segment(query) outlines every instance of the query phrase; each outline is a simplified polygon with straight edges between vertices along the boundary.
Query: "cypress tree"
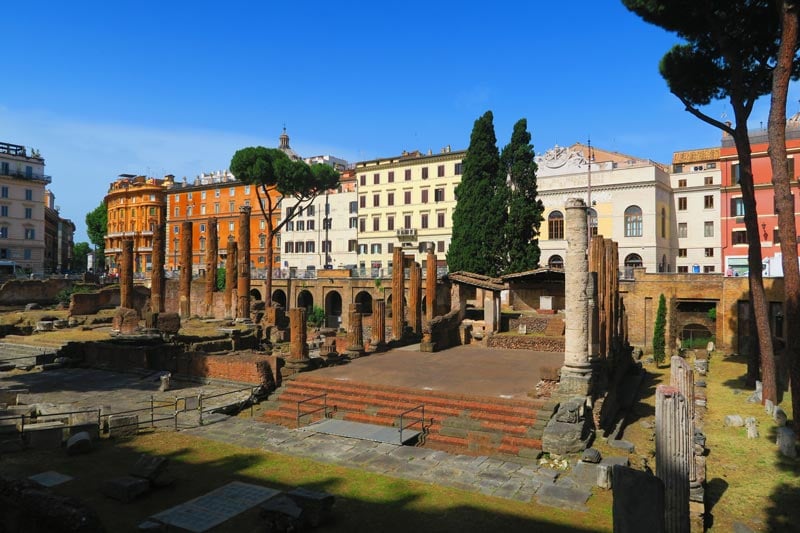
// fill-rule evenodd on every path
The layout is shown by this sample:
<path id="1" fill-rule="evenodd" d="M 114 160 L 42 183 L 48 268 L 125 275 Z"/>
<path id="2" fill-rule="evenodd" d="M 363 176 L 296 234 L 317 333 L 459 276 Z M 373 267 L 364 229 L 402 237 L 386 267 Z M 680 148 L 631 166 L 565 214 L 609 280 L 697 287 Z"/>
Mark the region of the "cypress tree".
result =
<path id="1" fill-rule="evenodd" d="M 665 359 L 666 337 L 666 301 L 665 296 L 661 293 L 654 326 L 653 339 L 654 360 L 659 367 Z"/>
<path id="2" fill-rule="evenodd" d="M 500 163 L 493 123 L 493 113 L 488 111 L 475 121 L 468 150 L 464 158 L 462 179 L 455 191 L 457 203 L 453 213 L 452 239 L 447 255 L 448 266 L 451 271 L 467 271 L 496 277 L 501 272 L 505 259 L 505 247 L 503 231 L 507 217 L 507 187 L 499 172 Z"/>
<path id="3" fill-rule="evenodd" d="M 537 268 L 539 264 L 540 250 L 538 243 L 539 228 L 543 219 L 542 215 L 544 207 L 538 196 L 536 171 L 537 166 L 534 160 L 534 149 L 530 143 L 531 135 L 527 129 L 527 120 L 523 118 L 515 124 L 510 142 L 503 150 L 501 156 L 501 172 L 507 173 L 510 187 L 508 209 L 508 218 L 504 233 L 507 250 L 507 262 L 504 269 L 505 273 L 521 272 Z"/>

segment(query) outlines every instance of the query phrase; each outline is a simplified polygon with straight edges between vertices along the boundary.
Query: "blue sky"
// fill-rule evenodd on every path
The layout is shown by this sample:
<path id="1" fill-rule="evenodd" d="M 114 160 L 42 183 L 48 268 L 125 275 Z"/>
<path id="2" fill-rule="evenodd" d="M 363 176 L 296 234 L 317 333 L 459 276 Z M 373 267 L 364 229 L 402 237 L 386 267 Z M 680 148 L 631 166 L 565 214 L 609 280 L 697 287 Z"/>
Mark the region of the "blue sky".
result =
<path id="1" fill-rule="evenodd" d="M 44 156 L 61 213 L 79 226 L 75 241 L 86 240 L 84 216 L 101 202 L 110 182 L 120 173 L 193 177 L 202 172 L 226 168 L 236 149 L 252 145 L 275 146 L 285 123 L 294 149 L 303 156 L 330 154 L 352 162 L 398 154 L 404 150 L 439 151 L 443 146 L 466 149 L 474 119 L 492 109 L 499 145 L 508 142 L 514 121 L 527 117 L 536 152 L 591 139 L 593 145 L 669 164 L 673 151 L 719 145 L 720 132 L 686 113 L 658 74 L 657 63 L 677 38 L 641 21 L 616 1 L 506 2 L 491 3 L 441 2 L 134 2 L 28 2 L 4 29 L 3 89 L 0 93 L 0 140 L 37 148 Z M 714 103 L 705 110 L 715 118 L 733 115 L 725 102 Z M 750 125 L 767 124 L 767 100 L 756 107 Z M 797 113 L 798 87 L 791 88 L 788 113 Z"/>

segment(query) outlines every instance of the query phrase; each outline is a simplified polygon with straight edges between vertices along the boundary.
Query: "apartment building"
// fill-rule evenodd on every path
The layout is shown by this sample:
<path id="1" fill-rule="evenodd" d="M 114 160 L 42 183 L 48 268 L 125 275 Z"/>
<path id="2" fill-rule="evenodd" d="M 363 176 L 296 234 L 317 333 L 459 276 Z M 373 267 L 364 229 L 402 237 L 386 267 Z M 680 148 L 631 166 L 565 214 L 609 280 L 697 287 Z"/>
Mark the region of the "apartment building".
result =
<path id="1" fill-rule="evenodd" d="M 672 209 L 675 214 L 674 220 L 676 225 L 673 232 L 673 262 L 678 273 L 709 273 L 722 272 L 721 224 L 720 220 L 721 208 L 720 195 L 721 181 L 720 148 L 717 147 L 674 152 L 670 179 L 673 195 Z"/>
<path id="2" fill-rule="evenodd" d="M 536 157 L 539 196 L 545 206 L 544 219 L 540 232 L 541 264 L 556 268 L 563 268 L 567 245 L 565 237 L 565 207 L 567 198 L 583 198 L 590 207 L 588 211 L 590 233 L 613 239 L 619 244 L 619 265 L 630 276 L 634 267 L 644 267 L 651 272 L 670 272 L 675 270 L 671 244 L 674 225 L 669 171 L 667 166 L 653 161 L 577 143 L 569 147 L 555 147 Z"/>
<path id="3" fill-rule="evenodd" d="M 51 177 L 44 174 L 46 160 L 35 150 L 28 151 L 24 146 L 0 142 L 0 260 L 15 262 L 18 267 L 28 272 L 45 272 L 45 188 L 51 181 Z"/>
<path id="4" fill-rule="evenodd" d="M 456 203 L 455 188 L 460 183 L 462 172 L 462 161 L 467 151 L 452 151 L 448 145 L 440 153 L 424 155 L 418 151 L 404 152 L 399 156 L 356 163 L 358 210 L 357 219 L 358 239 L 356 251 L 358 267 L 378 275 L 382 269 L 391 268 L 394 246 L 401 246 L 407 253 L 417 256 L 417 261 L 424 263 L 428 247 L 433 247 L 441 266 L 445 266 L 445 255 L 451 242 L 452 228 L 452 214 Z"/>
<path id="5" fill-rule="evenodd" d="M 133 269 L 136 276 L 143 277 L 152 270 L 153 244 L 153 237 L 158 225 L 166 221 L 166 190 L 173 182 L 175 176 L 167 175 L 162 179 L 122 173 L 115 181 L 110 184 L 108 192 L 104 199 L 107 209 L 107 234 L 105 238 L 105 263 L 109 273 L 115 274 L 119 271 L 122 249 L 122 240 L 133 239 L 134 264 Z"/>
<path id="6" fill-rule="evenodd" d="M 44 273 L 48 274 L 57 273 L 66 273 L 73 269 L 73 254 L 75 225 L 71 220 L 62 218 L 59 213 L 59 208 L 55 204 L 55 196 L 52 191 L 45 189 L 45 256 Z"/>

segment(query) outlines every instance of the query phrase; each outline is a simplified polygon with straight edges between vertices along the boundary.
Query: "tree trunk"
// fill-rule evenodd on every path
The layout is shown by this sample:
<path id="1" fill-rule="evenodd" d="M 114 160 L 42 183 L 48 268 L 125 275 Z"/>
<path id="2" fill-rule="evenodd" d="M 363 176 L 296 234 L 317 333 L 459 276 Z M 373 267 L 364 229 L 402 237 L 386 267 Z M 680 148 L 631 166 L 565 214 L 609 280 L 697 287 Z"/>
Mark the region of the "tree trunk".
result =
<path id="1" fill-rule="evenodd" d="M 748 243 L 748 257 L 750 298 L 758 337 L 757 347 L 760 355 L 762 379 L 762 401 L 770 400 L 777 403 L 774 358 L 769 324 L 767 300 L 763 284 L 761 248 L 753 180 L 751 150 L 746 121 L 747 116 L 739 117 L 745 112 L 735 105 L 733 110 L 737 116 L 734 138 L 739 158 L 740 170 L 740 179 L 744 208 L 744 219 Z"/>
<path id="2" fill-rule="evenodd" d="M 794 328 L 800 321 L 800 268 L 798 264 L 797 237 L 793 200 L 790 181 L 792 177 L 787 167 L 786 138 L 786 103 L 789 84 L 798 36 L 798 14 L 796 8 L 792 3 L 784 1 L 778 5 L 782 27 L 781 41 L 774 73 L 768 127 L 770 160 L 772 167 L 772 182 L 774 187 L 775 205 L 778 216 L 778 228 L 782 258 L 785 300 L 784 307 L 784 329 L 786 344 L 781 360 L 782 368 L 789 371 L 792 393 L 792 417 L 796 429 L 800 429 L 800 341 Z"/>

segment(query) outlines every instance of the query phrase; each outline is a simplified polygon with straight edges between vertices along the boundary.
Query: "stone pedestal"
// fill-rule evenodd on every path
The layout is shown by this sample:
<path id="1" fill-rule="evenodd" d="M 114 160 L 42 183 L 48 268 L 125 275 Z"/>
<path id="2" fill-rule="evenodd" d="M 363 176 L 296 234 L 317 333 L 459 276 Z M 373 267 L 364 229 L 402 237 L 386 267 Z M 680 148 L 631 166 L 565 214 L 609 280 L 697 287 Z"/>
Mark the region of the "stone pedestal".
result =
<path id="1" fill-rule="evenodd" d="M 238 232 L 239 254 L 239 262 L 237 285 L 237 318 L 250 318 L 250 216 L 251 210 L 250 206 L 241 206 L 239 209 L 239 225 Z"/>
<path id="2" fill-rule="evenodd" d="M 233 296 L 236 292 L 238 251 L 238 244 L 234 241 L 227 242 L 227 251 L 225 269 L 226 267 L 226 278 L 224 299 L 225 313 L 227 318 L 236 318 L 236 307 L 233 303 Z"/>
<path id="3" fill-rule="evenodd" d="M 181 223 L 180 248 L 180 269 L 179 292 L 179 313 L 182 318 L 189 318 L 191 310 L 191 297 L 190 299 L 193 266 L 192 261 L 192 239 L 193 225 L 191 221 L 185 221 Z"/>
<path id="4" fill-rule="evenodd" d="M 134 243 L 132 239 L 122 239 L 122 250 L 119 275 L 120 285 L 120 307 L 125 308 L 133 308 L 133 247 Z"/>
<path id="5" fill-rule="evenodd" d="M 427 252 L 426 265 L 426 273 L 425 296 L 426 303 L 425 316 L 425 320 L 429 321 L 433 319 L 436 311 L 436 296 L 437 274 L 437 259 L 432 247 L 430 247 Z"/>
<path id="6" fill-rule="evenodd" d="M 352 358 L 356 358 L 364 355 L 363 328 L 362 316 L 360 303 L 350 303 L 348 318 L 349 320 L 347 355 Z"/>
<path id="7" fill-rule="evenodd" d="M 153 240 L 152 266 L 151 279 L 151 310 L 155 313 L 160 313 L 165 311 L 165 277 L 164 270 L 166 247 L 165 249 L 166 231 L 166 224 L 161 223 L 156 225 Z"/>
<path id="8" fill-rule="evenodd" d="M 217 279 L 217 258 L 218 254 L 217 231 L 217 219 L 212 217 L 207 220 L 205 268 L 205 296 L 206 316 L 214 316 L 214 294 L 217 289 L 216 285 Z"/>
<path id="9" fill-rule="evenodd" d="M 587 448 L 593 434 L 592 418 L 587 411 L 585 398 L 576 397 L 561 402 L 555 414 L 544 428 L 542 439 L 542 450 L 547 453 L 561 455 L 580 452 Z"/>
<path id="10" fill-rule="evenodd" d="M 375 351 L 383 351 L 386 346 L 386 303 L 384 299 L 378 299 L 373 301 L 373 311 L 372 318 L 373 322 L 372 329 L 372 336 L 370 342 L 371 347 Z"/>
<path id="11" fill-rule="evenodd" d="M 404 322 L 404 255 L 401 248 L 395 247 L 393 253 L 392 292 L 392 339 L 399 340 L 403 338 Z"/>
<path id="12" fill-rule="evenodd" d="M 419 263 L 413 262 L 410 265 L 409 298 L 409 325 L 412 331 L 416 336 L 422 333 L 421 317 L 421 269 Z"/>
<path id="13" fill-rule="evenodd" d="M 484 318 L 485 328 L 488 332 L 495 333 L 500 330 L 500 301 L 499 294 L 491 291 L 486 291 L 484 294 L 484 299 L 483 303 L 484 307 Z"/>
<path id="14" fill-rule="evenodd" d="M 660 385 L 656 389 L 656 476 L 664 482 L 665 490 L 665 531 L 679 533 L 690 531 L 689 498 L 689 465 L 692 455 L 689 415 L 687 400 L 676 387 Z"/>

